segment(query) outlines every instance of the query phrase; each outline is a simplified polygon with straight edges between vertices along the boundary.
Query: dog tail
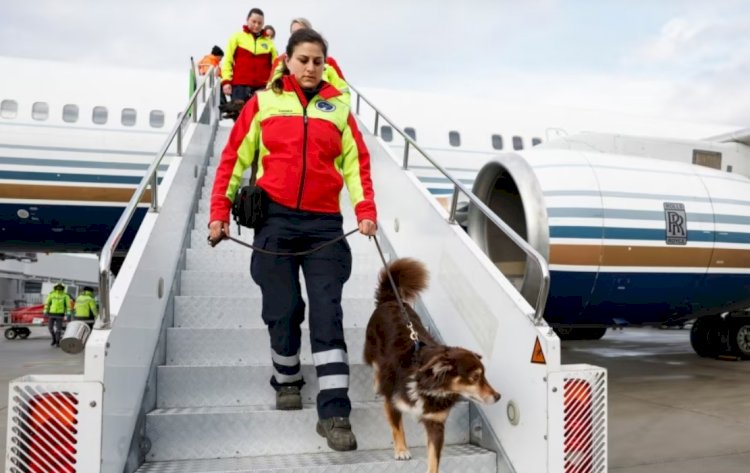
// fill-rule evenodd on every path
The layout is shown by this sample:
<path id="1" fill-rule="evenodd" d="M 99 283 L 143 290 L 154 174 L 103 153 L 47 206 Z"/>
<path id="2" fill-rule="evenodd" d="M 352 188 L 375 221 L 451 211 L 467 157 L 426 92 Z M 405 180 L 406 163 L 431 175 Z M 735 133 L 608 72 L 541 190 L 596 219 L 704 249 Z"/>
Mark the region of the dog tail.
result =
<path id="1" fill-rule="evenodd" d="M 403 300 L 410 302 L 414 301 L 419 293 L 427 287 L 428 273 L 426 268 L 423 263 L 415 259 L 409 258 L 400 258 L 389 263 L 388 269 Z M 375 295 L 377 305 L 390 301 L 395 301 L 396 297 L 387 274 L 385 268 L 380 270 L 378 285 Z"/>

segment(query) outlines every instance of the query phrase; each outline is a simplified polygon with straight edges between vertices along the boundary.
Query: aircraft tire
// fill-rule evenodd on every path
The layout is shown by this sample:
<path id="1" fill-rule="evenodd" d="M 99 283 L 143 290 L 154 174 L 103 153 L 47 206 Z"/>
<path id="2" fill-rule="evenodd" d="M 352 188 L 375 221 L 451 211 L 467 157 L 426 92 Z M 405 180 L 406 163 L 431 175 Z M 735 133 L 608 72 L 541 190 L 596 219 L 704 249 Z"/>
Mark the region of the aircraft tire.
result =
<path id="1" fill-rule="evenodd" d="M 717 356 L 722 352 L 721 339 L 721 327 L 722 319 L 717 315 L 711 315 L 698 318 L 693 324 L 690 335 L 690 341 L 692 347 L 698 356 L 713 358 Z"/>
<path id="2" fill-rule="evenodd" d="M 741 319 L 734 320 L 729 329 L 728 338 L 730 347 L 733 354 L 744 359 L 750 359 L 750 319 L 743 318 Z"/>
<path id="3" fill-rule="evenodd" d="M 554 329 L 558 336 L 562 340 L 597 340 L 602 338 L 606 334 L 607 327 L 555 327 Z"/>

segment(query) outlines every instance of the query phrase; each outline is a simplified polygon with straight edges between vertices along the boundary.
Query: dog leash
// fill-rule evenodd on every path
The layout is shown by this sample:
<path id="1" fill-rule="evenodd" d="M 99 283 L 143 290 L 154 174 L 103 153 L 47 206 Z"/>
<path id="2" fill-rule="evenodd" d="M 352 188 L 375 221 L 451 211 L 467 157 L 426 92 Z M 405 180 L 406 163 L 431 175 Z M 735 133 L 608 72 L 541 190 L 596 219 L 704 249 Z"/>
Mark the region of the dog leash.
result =
<path id="1" fill-rule="evenodd" d="M 373 239 L 387 275 L 392 289 L 399 305 L 400 311 L 406 325 L 410 332 L 409 338 L 414 342 L 414 351 L 416 355 L 422 345 L 407 312 L 399 291 L 396 285 L 376 236 L 369 236 Z M 339 241 L 358 231 L 356 228 L 348 232 L 313 249 L 300 252 L 277 252 L 260 248 L 225 234 L 222 229 L 222 239 L 227 239 L 258 252 L 276 256 L 305 256 L 313 253 L 323 248 Z M 208 244 L 214 247 L 221 239 L 215 242 L 211 240 L 209 235 L 208 240 Z"/>
<path id="2" fill-rule="evenodd" d="M 305 256 L 320 250 L 325 247 L 333 244 L 341 240 L 358 231 L 356 228 L 334 239 L 327 241 L 321 245 L 312 249 L 299 252 L 279 252 L 257 247 L 251 244 L 242 241 L 238 239 L 225 234 L 222 229 L 222 239 L 227 239 L 258 252 L 265 254 L 276 256 Z M 209 235 L 207 243 L 213 247 L 221 240 L 217 240 L 214 244 Z"/>
<path id="3" fill-rule="evenodd" d="M 413 324 L 410 319 L 391 273 L 388 268 L 385 258 L 377 238 L 376 236 L 370 236 L 374 241 L 392 288 L 400 309 L 401 315 L 403 316 L 406 326 L 410 331 L 409 337 L 414 343 L 414 350 L 415 356 L 422 344 L 420 343 L 418 335 L 414 328 Z"/>

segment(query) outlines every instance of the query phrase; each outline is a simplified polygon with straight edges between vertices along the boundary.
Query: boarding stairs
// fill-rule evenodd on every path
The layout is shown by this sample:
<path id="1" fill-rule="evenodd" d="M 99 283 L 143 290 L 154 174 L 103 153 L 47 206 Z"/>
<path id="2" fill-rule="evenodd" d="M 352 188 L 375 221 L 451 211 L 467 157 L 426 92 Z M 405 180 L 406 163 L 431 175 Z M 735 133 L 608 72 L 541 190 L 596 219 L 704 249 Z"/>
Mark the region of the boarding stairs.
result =
<path id="1" fill-rule="evenodd" d="M 87 339 L 85 375 L 78 377 L 27 377 L 11 384 L 11 396 L 30 398 L 9 405 L 9 409 L 32 409 L 39 396 L 62 393 L 77 401 L 77 427 L 70 443 L 77 462 L 71 469 L 53 471 L 125 473 L 183 472 L 187 473 L 314 472 L 426 472 L 425 429 L 406 415 L 405 428 L 412 461 L 394 461 L 391 437 L 380 400 L 372 391 L 372 372 L 362 361 L 364 330 L 372 310 L 377 274 L 382 266 L 373 242 L 356 233 L 348 238 L 353 254 L 352 275 L 343 290 L 344 323 L 350 363 L 351 422 L 359 444 L 356 452 L 332 452 L 315 432 L 317 382 L 309 348 L 308 331 L 303 331 L 301 362 L 306 384 L 302 391 L 304 407 L 301 411 L 275 411 L 271 380 L 270 343 L 260 316 L 261 295 L 249 274 L 250 250 L 228 240 L 211 249 L 206 242 L 210 187 L 229 128 L 218 126 L 214 110 L 219 84 L 212 81 L 210 90 L 205 82 L 192 96 L 193 122 L 185 136 L 179 124 L 177 154 L 148 213 L 114 283 L 110 286 L 106 256 L 103 252 L 100 279 L 103 308 L 100 327 Z M 606 473 L 606 372 L 587 365 L 561 366 L 559 340 L 541 318 L 548 279 L 541 278 L 535 296 L 521 295 L 455 222 L 455 203 L 447 213 L 408 169 L 408 149 L 422 151 L 405 135 L 403 162 L 365 124 L 385 120 L 398 132 L 400 128 L 372 106 L 369 114 L 359 108 L 368 101 L 355 90 L 360 127 L 372 156 L 372 171 L 379 213 L 379 239 L 389 259 L 408 256 L 422 260 L 431 272 L 430 286 L 414 307 L 432 332 L 447 344 L 467 347 L 482 354 L 488 379 L 503 397 L 497 404 L 482 408 L 464 400 L 453 409 L 447 422 L 441 472 Z M 345 231 L 356 225 L 346 196 L 341 197 Z M 544 276 L 546 266 L 540 258 L 528 277 Z M 203 109 L 195 105 L 199 93 L 210 97 Z M 253 232 L 243 229 L 240 238 L 249 242 Z M 98 453 L 89 446 L 102 445 Z M 9 422 L 9 431 L 20 426 Z"/>
<path id="2" fill-rule="evenodd" d="M 310 352 L 307 322 L 303 326 L 302 370 L 307 384 L 302 390 L 304 407 L 302 411 L 278 411 L 274 409 L 275 394 L 269 383 L 272 371 L 268 335 L 261 318 L 261 292 L 249 276 L 251 250 L 228 240 L 211 249 L 206 242 L 210 192 L 214 174 L 228 130 L 223 129 L 217 137 L 215 153 L 209 164 L 181 277 L 181 294 L 175 297 L 174 327 L 167 329 L 166 364 L 157 368 L 157 408 L 146 416 L 146 436 L 152 444 L 145 463 L 138 471 L 144 473 L 172 471 L 211 472 L 299 471 L 326 472 L 390 471 L 397 472 L 421 472 L 426 470 L 424 429 L 412 420 L 407 420 L 406 430 L 414 459 L 408 462 L 393 460 L 390 431 L 384 418 L 382 403 L 372 391 L 372 370 L 362 362 L 365 326 L 373 309 L 373 295 L 381 262 L 373 242 L 358 234 L 348 237 L 353 255 L 352 275 L 344 288 L 343 301 L 345 333 L 351 366 L 350 395 L 353 406 L 351 421 L 358 440 L 358 452 L 333 452 L 315 431 L 317 382 Z M 469 444 L 470 418 L 468 401 L 455 407 L 447 425 L 443 471 L 495 471 L 495 453 Z M 346 231 L 356 227 L 356 220 L 346 197 L 342 201 Z M 239 239 L 252 243 L 252 231 L 243 229 Z"/>

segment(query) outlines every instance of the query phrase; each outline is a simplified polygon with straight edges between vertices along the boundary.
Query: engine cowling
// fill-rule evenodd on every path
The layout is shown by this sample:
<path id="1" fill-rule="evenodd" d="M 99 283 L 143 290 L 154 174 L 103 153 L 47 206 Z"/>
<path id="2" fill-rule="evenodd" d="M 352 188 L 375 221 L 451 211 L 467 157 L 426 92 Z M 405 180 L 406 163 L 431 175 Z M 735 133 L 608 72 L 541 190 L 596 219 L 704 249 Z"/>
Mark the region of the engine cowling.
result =
<path id="1" fill-rule="evenodd" d="M 544 318 L 553 325 L 604 324 L 654 324 L 672 320 L 681 320 L 750 306 L 750 180 L 740 176 L 698 166 L 630 156 L 562 150 L 538 150 L 498 155 L 481 169 L 474 183 L 473 192 L 549 261 L 552 282 Z M 530 302 L 536 299 L 538 279 L 524 253 L 518 249 L 475 208 L 470 208 L 467 223 L 469 234 Z"/>

